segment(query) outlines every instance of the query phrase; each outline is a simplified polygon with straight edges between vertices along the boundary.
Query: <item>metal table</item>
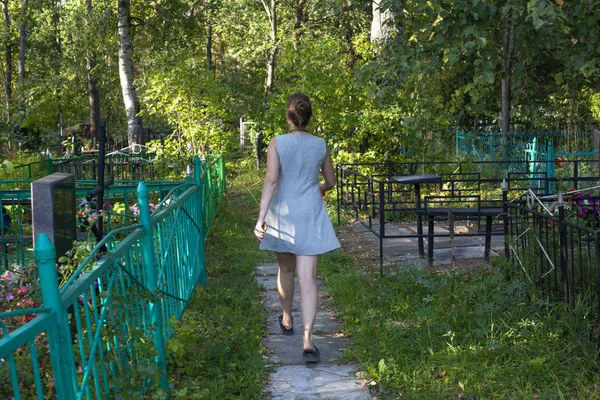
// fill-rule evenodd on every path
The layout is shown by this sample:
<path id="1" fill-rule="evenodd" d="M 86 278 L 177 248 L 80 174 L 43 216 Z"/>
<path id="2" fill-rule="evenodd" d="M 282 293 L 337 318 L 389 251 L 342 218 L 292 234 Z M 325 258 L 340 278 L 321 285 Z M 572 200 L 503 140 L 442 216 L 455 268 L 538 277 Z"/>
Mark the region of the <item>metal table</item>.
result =
<path id="1" fill-rule="evenodd" d="M 432 174 L 421 174 L 419 175 L 409 175 L 395 176 L 391 178 L 391 181 L 401 184 L 413 184 L 415 189 L 415 209 L 417 216 L 417 224 L 418 242 L 419 256 L 424 257 L 423 230 L 422 212 L 421 205 L 421 199 L 420 184 L 442 183 L 442 179 L 440 176 Z"/>

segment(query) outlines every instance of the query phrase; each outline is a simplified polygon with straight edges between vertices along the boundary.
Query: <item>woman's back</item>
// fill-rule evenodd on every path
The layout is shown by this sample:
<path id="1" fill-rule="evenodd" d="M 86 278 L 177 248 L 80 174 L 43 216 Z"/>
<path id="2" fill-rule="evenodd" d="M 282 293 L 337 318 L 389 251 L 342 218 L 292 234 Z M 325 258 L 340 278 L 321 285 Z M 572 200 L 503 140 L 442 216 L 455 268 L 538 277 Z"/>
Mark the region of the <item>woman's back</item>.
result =
<path id="1" fill-rule="evenodd" d="M 340 247 L 326 210 L 319 190 L 320 172 L 326 156 L 325 140 L 309 134 L 287 134 L 276 137 L 276 147 L 279 160 L 279 176 L 276 190 L 267 214 L 266 221 L 268 227 L 266 237 L 261 243 L 261 249 L 305 255 L 321 254 Z"/>
<path id="2" fill-rule="evenodd" d="M 303 192 L 311 189 L 318 190 L 320 171 L 325 158 L 326 150 L 324 140 L 309 134 L 287 134 L 276 137 L 276 146 L 280 164 L 280 168 L 279 183 L 289 190 Z"/>

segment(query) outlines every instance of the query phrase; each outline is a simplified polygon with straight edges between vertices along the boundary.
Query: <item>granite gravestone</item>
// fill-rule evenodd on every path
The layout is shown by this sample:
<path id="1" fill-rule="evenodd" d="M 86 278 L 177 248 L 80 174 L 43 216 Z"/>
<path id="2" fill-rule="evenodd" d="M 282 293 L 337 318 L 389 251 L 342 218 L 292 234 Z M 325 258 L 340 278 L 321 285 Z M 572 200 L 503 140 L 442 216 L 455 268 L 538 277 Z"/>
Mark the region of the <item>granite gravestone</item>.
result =
<path id="1" fill-rule="evenodd" d="M 31 189 L 34 245 L 35 247 L 35 238 L 41 233 L 46 233 L 56 248 L 57 257 L 61 257 L 73 247 L 73 241 L 77 238 L 76 222 L 75 178 L 73 174 L 61 173 L 53 173 L 32 183 Z"/>

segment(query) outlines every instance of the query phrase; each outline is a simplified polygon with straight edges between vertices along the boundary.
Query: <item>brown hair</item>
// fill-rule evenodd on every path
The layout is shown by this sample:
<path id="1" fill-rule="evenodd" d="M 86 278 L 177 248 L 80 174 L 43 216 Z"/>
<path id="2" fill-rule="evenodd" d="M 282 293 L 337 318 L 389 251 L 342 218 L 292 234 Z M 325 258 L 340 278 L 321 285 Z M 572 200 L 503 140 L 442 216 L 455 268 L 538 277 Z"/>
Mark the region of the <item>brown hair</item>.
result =
<path id="1" fill-rule="evenodd" d="M 309 98 L 304 94 L 299 92 L 291 95 L 288 98 L 286 106 L 286 116 L 295 126 L 299 128 L 303 128 L 307 126 L 309 122 L 312 115 L 312 106 Z"/>

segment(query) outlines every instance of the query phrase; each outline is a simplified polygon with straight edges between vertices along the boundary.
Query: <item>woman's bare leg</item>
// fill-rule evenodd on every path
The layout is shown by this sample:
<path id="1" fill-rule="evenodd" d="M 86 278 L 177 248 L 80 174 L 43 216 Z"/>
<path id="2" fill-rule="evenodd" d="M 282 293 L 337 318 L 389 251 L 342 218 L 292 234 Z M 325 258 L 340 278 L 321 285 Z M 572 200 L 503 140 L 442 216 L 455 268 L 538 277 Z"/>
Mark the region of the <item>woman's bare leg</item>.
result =
<path id="1" fill-rule="evenodd" d="M 289 253 L 276 253 L 278 261 L 278 279 L 277 281 L 278 291 L 282 307 L 283 318 L 282 323 L 287 329 L 292 328 L 292 313 L 294 290 L 294 278 L 296 267 L 296 255 Z"/>
<path id="2" fill-rule="evenodd" d="M 318 292 L 316 280 L 316 268 L 318 259 L 318 255 L 310 256 L 302 256 L 298 255 L 296 258 L 296 266 L 300 289 L 302 317 L 304 326 L 303 339 L 304 350 L 310 351 L 314 350 L 313 339 L 312 333 L 317 311 L 318 296 Z"/>

